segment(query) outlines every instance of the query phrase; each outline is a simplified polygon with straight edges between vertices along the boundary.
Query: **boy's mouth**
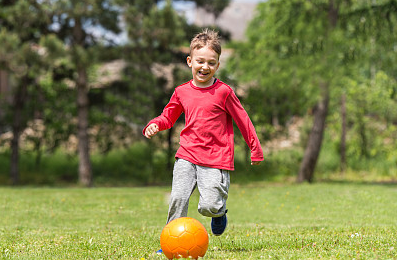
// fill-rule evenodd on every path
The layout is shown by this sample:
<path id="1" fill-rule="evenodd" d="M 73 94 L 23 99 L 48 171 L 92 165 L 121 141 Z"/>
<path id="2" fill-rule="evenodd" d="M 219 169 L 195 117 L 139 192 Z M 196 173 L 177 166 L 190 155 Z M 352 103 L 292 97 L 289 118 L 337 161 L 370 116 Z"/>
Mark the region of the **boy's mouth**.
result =
<path id="1" fill-rule="evenodd" d="M 199 73 L 200 75 L 205 76 L 209 75 L 209 72 L 203 72 L 199 71 Z"/>

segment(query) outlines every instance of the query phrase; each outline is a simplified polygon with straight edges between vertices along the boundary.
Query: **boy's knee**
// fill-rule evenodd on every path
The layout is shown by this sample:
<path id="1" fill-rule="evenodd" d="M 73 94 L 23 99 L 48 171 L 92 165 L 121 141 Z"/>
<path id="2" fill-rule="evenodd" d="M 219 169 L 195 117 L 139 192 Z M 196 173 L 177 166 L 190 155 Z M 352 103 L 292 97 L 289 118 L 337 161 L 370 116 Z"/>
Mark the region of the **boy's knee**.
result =
<path id="1" fill-rule="evenodd" d="M 224 207 L 217 207 L 216 205 L 208 204 L 203 204 L 198 207 L 198 212 L 204 216 L 211 217 L 215 217 L 221 214 L 219 213 L 222 212 L 222 208 Z"/>

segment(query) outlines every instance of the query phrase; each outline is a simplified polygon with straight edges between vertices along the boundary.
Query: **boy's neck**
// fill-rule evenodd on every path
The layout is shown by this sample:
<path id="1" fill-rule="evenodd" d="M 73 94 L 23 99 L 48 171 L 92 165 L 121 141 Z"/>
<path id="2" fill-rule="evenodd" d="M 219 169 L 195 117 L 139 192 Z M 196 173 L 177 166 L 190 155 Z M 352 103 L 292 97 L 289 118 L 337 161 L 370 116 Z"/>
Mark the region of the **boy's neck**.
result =
<path id="1" fill-rule="evenodd" d="M 213 79 L 208 82 L 204 83 L 197 84 L 199 83 L 197 83 L 193 80 L 192 79 L 192 84 L 197 87 L 200 88 L 206 88 L 211 86 L 215 84 L 217 80 L 217 78 L 213 77 L 211 78 Z"/>

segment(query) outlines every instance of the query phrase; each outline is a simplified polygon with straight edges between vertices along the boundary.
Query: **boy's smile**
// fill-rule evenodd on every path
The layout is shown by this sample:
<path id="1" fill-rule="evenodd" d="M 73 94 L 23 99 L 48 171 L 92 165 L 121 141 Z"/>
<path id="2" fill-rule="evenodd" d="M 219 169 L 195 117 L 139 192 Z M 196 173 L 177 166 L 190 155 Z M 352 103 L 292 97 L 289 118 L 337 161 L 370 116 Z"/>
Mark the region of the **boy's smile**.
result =
<path id="1" fill-rule="evenodd" d="M 211 86 L 213 83 L 213 77 L 218 68 L 220 64 L 219 59 L 219 55 L 212 49 L 208 46 L 198 49 L 194 49 L 191 54 L 192 55 L 187 57 L 187 62 L 188 66 L 192 69 L 193 80 L 193 84 L 198 87 L 202 87 L 203 88 Z"/>

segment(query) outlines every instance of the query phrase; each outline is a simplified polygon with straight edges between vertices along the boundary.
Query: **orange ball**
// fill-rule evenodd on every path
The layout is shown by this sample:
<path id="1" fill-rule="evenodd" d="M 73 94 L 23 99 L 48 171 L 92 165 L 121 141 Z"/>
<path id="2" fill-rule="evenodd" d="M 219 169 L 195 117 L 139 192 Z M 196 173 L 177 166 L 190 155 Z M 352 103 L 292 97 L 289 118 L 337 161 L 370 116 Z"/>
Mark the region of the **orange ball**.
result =
<path id="1" fill-rule="evenodd" d="M 162 231 L 160 239 L 161 247 L 163 252 L 168 259 L 179 258 L 191 258 L 196 259 L 204 256 L 207 250 L 209 241 L 209 237 L 207 232 L 204 226 L 197 220 L 193 218 L 187 217 L 181 217 L 170 222 L 166 225 Z"/>

